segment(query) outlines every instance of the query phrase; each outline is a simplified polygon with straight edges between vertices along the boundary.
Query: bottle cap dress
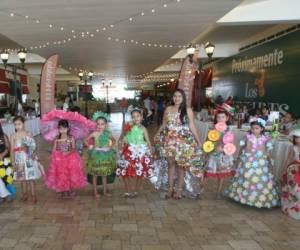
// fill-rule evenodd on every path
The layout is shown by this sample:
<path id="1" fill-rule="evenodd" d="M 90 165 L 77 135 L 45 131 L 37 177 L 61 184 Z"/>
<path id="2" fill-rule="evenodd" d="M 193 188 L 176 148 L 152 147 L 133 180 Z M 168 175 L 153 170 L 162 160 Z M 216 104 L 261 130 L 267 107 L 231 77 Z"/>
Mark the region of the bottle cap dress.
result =
<path id="1" fill-rule="evenodd" d="M 116 171 L 116 175 L 120 177 L 130 177 L 145 178 L 152 174 L 152 162 L 150 149 L 148 147 L 144 137 L 144 133 L 142 129 L 136 125 L 126 124 L 125 127 L 124 146 L 121 153 L 120 159 L 118 162 L 118 167 Z"/>
<path id="2" fill-rule="evenodd" d="M 192 133 L 189 128 L 188 124 L 182 124 L 179 118 L 179 113 L 171 114 L 170 112 L 167 116 L 167 125 L 161 132 L 158 137 L 154 138 L 156 150 L 159 152 L 160 158 L 154 161 L 153 166 L 153 173 L 150 178 L 150 181 L 156 189 L 167 190 L 168 188 L 168 168 L 167 157 L 174 157 L 178 166 L 183 168 L 186 170 L 184 179 L 183 194 L 185 197 L 196 198 L 200 195 L 200 190 L 201 190 L 199 178 L 203 176 L 203 157 L 202 152 L 199 148 Z M 175 177 L 175 185 L 176 187 L 177 177 Z"/>
<path id="3" fill-rule="evenodd" d="M 275 178 L 272 172 L 270 160 L 268 156 L 273 147 L 272 142 L 264 135 L 257 138 L 253 135 L 249 133 L 246 137 L 246 141 L 241 141 L 241 146 L 246 146 L 240 157 L 241 162 L 236 171 L 236 173 L 228 190 L 228 196 L 239 203 L 260 208 L 271 208 L 279 205 L 279 199 L 278 190 Z"/>
<path id="4" fill-rule="evenodd" d="M 300 220 L 300 155 L 299 148 L 296 146 L 293 147 L 294 153 L 294 161 L 288 166 L 286 171 L 283 176 L 282 181 L 282 198 L 281 196 L 282 211 L 287 215 L 297 220 Z"/>
<path id="5" fill-rule="evenodd" d="M 88 174 L 95 176 L 108 176 L 114 173 L 116 169 L 116 154 L 115 150 L 104 151 L 102 149 L 110 147 L 111 140 L 110 139 L 110 135 L 109 131 L 104 131 L 99 137 L 95 139 L 95 147 L 91 150 L 89 150 L 89 156 L 88 160 L 87 169 Z"/>
<path id="6" fill-rule="evenodd" d="M 197 143 L 189 127 L 188 123 L 182 124 L 180 118 L 180 113 L 167 113 L 167 123 L 165 127 L 160 134 L 158 139 L 161 153 L 165 158 L 175 158 L 176 164 L 180 167 L 186 169 L 196 165 L 202 165 L 201 160 L 202 155 L 202 151 L 198 147 Z"/>
<path id="7" fill-rule="evenodd" d="M 51 162 L 45 180 L 47 187 L 56 191 L 57 192 L 62 192 L 69 191 L 82 188 L 87 185 L 87 181 L 86 176 L 83 170 L 82 163 L 79 153 L 76 151 L 72 151 L 72 138 L 70 138 L 61 141 L 57 140 L 57 144 L 56 148 L 52 153 L 51 158 Z"/>

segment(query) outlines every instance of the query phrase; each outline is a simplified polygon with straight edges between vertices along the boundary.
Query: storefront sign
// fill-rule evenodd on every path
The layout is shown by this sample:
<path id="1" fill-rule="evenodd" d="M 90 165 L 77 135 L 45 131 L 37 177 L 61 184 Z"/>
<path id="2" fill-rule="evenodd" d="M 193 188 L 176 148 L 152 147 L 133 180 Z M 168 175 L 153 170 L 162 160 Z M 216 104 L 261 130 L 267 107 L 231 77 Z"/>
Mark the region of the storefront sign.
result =
<path id="1" fill-rule="evenodd" d="M 47 59 L 42 68 L 40 89 L 41 91 L 40 95 L 41 103 L 41 114 L 45 114 L 51 110 L 55 107 L 55 80 L 56 72 L 58 61 L 58 55 L 53 55 Z"/>
<path id="2" fill-rule="evenodd" d="M 296 31 L 238 54 L 213 64 L 213 78 L 212 82 L 213 90 L 213 97 L 216 98 L 219 94 L 225 99 L 229 96 L 233 96 L 236 101 L 249 104 L 254 108 L 259 108 L 266 104 L 272 109 L 278 110 L 282 113 L 290 111 L 297 115 L 300 115 L 299 89 L 300 69 L 299 71 L 300 49 L 300 31 Z"/>

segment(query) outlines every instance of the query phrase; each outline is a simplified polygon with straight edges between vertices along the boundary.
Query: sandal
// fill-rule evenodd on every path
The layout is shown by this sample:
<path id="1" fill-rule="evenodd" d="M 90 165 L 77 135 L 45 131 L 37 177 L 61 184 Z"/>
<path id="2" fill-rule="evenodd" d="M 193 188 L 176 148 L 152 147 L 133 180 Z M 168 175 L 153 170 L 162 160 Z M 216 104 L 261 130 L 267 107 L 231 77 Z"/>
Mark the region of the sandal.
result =
<path id="1" fill-rule="evenodd" d="M 33 195 L 31 198 L 32 201 L 35 205 L 37 203 L 37 199 L 36 195 Z"/>
<path id="2" fill-rule="evenodd" d="M 165 199 L 171 199 L 173 196 L 174 195 L 173 188 L 169 187 L 168 190 L 167 194 L 165 195 Z"/>
<path id="3" fill-rule="evenodd" d="M 131 196 L 131 194 L 127 192 L 125 192 L 122 196 L 125 198 L 130 198 Z"/>
<path id="4" fill-rule="evenodd" d="M 174 194 L 174 199 L 176 200 L 180 200 L 182 197 L 182 187 L 181 189 L 177 189 L 175 196 Z"/>
<path id="5" fill-rule="evenodd" d="M 23 193 L 21 197 L 21 201 L 26 202 L 28 199 L 28 194 L 27 193 Z"/>
<path id="6" fill-rule="evenodd" d="M 130 197 L 132 198 L 136 198 L 138 196 L 138 192 L 134 192 L 132 193 L 131 193 Z"/>

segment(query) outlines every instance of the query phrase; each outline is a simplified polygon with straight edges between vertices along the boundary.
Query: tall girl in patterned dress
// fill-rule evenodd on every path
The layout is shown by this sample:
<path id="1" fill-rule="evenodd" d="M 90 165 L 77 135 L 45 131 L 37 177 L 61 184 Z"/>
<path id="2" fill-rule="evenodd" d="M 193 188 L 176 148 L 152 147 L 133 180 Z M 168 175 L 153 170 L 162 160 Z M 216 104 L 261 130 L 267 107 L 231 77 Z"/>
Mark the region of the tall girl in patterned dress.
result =
<path id="1" fill-rule="evenodd" d="M 37 164 L 35 151 L 36 149 L 36 144 L 31 134 L 25 130 L 24 122 L 26 122 L 22 116 L 16 116 L 13 121 L 15 128 L 16 133 L 12 135 L 10 139 L 11 145 L 11 155 L 13 163 L 14 171 L 14 176 L 15 180 L 21 182 L 21 200 L 25 202 L 28 200 L 28 189 L 30 185 L 31 191 L 31 199 L 33 203 L 36 203 L 37 201 L 35 186 L 35 181 L 41 177 L 41 173 L 39 169 Z"/>
<path id="2" fill-rule="evenodd" d="M 132 123 L 125 124 L 123 130 L 123 134 L 119 141 L 121 152 L 120 158 L 118 162 L 118 167 L 116 172 L 117 176 L 121 177 L 124 181 L 125 186 L 125 190 L 124 197 L 136 197 L 138 193 L 142 180 L 150 175 L 152 171 L 152 154 L 151 150 L 152 148 L 146 128 L 142 124 L 143 115 L 140 109 L 135 108 L 131 111 Z M 135 184 L 133 187 L 130 185 L 129 178 L 135 180 Z"/>
<path id="3" fill-rule="evenodd" d="M 279 205 L 279 199 L 278 190 L 274 176 L 272 172 L 271 158 L 271 150 L 273 149 L 273 145 L 269 138 L 264 134 L 265 122 L 262 118 L 257 118 L 254 120 L 250 121 L 251 130 L 246 136 L 245 140 L 241 142 L 242 149 L 240 157 L 240 163 L 237 168 L 236 173 L 229 188 L 228 197 L 242 204 L 259 208 L 270 208 Z"/>
<path id="4" fill-rule="evenodd" d="M 172 105 L 166 108 L 164 114 L 163 123 L 155 136 L 159 142 L 161 155 L 166 158 L 168 163 L 168 191 L 165 198 L 168 199 L 174 197 L 174 199 L 181 199 L 184 182 L 185 174 L 193 165 L 195 161 L 199 161 L 201 156 L 200 147 L 201 143 L 194 124 L 194 117 L 192 109 L 186 107 L 186 96 L 183 90 L 177 89 L 173 95 Z M 174 191 L 174 184 L 175 170 L 178 169 L 178 179 L 175 194 Z"/>
<path id="5" fill-rule="evenodd" d="M 65 194 L 71 198 L 75 197 L 75 189 L 79 189 L 85 187 L 87 184 L 86 176 L 83 170 L 83 165 L 79 154 L 75 148 L 75 139 L 69 135 L 69 124 L 67 120 L 60 120 L 58 124 L 59 134 L 58 138 L 54 142 L 51 158 L 51 162 L 48 171 L 46 175 L 46 185 L 51 189 L 59 193 L 61 198 L 63 198 Z"/>
<path id="6" fill-rule="evenodd" d="M 282 182 L 282 194 L 281 199 L 282 211 L 287 215 L 297 220 L 300 220 L 300 129 L 296 129 L 289 134 L 292 138 L 293 146 L 288 158 L 288 166 L 285 171 L 283 175 Z"/>
<path id="7" fill-rule="evenodd" d="M 107 122 L 109 122 L 109 117 L 107 114 L 100 112 L 96 112 L 93 116 L 93 120 L 95 120 L 97 127 L 96 131 L 90 134 L 85 141 L 85 145 L 89 147 L 89 157 L 87 167 L 87 173 L 93 176 L 93 183 L 94 195 L 96 199 L 100 198 L 97 188 L 97 177 L 100 176 L 102 177 L 103 191 L 104 196 L 108 197 L 112 196 L 111 195 L 108 190 L 107 183 L 107 177 L 114 173 L 116 169 L 116 153 L 113 149 L 115 142 L 115 140 L 107 128 Z M 89 145 L 89 140 L 93 139 L 95 145 Z"/>
<path id="8" fill-rule="evenodd" d="M 226 110 L 219 110 L 216 115 L 215 122 L 215 127 L 217 123 L 218 124 L 223 124 L 226 128 L 225 130 L 219 133 L 220 135 L 219 139 L 216 142 L 215 150 L 208 155 L 208 159 L 206 168 L 205 173 L 205 179 L 204 184 L 207 180 L 207 178 L 217 178 L 218 182 L 217 191 L 217 199 L 222 198 L 222 193 L 224 180 L 226 177 L 230 177 L 234 175 L 233 167 L 234 159 L 232 155 L 225 154 L 224 149 L 224 136 L 229 134 L 229 128 L 228 126 L 229 114 Z M 218 130 L 213 130 L 216 131 Z"/>

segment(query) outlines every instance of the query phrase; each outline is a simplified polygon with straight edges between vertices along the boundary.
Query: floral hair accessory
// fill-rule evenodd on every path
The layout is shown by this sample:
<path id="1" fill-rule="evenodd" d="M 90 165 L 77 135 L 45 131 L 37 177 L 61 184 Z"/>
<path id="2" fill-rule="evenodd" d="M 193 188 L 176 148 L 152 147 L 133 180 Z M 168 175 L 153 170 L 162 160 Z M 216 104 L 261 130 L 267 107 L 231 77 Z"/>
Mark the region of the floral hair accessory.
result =
<path id="1" fill-rule="evenodd" d="M 215 147 L 214 146 L 213 142 L 209 141 L 207 141 L 203 144 L 203 148 L 204 152 L 209 153 L 213 151 Z"/>
<path id="2" fill-rule="evenodd" d="M 92 120 L 95 121 L 99 118 L 103 118 L 104 119 L 108 122 L 112 121 L 110 119 L 110 115 L 101 111 L 98 111 L 94 113 L 92 117 Z"/>
<path id="3" fill-rule="evenodd" d="M 223 142 L 224 144 L 231 143 L 234 141 L 234 134 L 232 132 L 228 132 L 224 134 L 223 138 Z"/>
<path id="4" fill-rule="evenodd" d="M 219 131 L 220 132 L 224 132 L 227 128 L 227 127 L 226 123 L 222 122 L 219 122 L 215 124 L 215 129 Z"/>
<path id="5" fill-rule="evenodd" d="M 142 114 L 143 112 L 139 107 L 135 107 L 132 105 L 130 106 L 129 106 L 127 110 L 128 110 L 128 114 L 129 112 L 130 114 L 135 111 L 136 111 Z"/>
<path id="6" fill-rule="evenodd" d="M 226 103 L 221 104 L 223 105 L 216 105 L 217 113 L 219 112 L 223 112 L 225 111 L 229 116 L 233 116 L 235 112 L 235 108 L 234 108 L 228 104 Z"/>
<path id="7" fill-rule="evenodd" d="M 231 143 L 226 143 L 228 144 L 225 144 L 223 149 L 225 154 L 231 156 L 229 155 L 233 155 L 236 151 L 236 147 L 235 145 Z"/>
<path id="8" fill-rule="evenodd" d="M 266 125 L 266 121 L 265 120 L 261 118 L 255 118 L 257 117 L 250 119 L 250 124 L 254 122 L 258 123 L 259 124 L 260 124 L 264 129 Z"/>
<path id="9" fill-rule="evenodd" d="M 219 140 L 220 136 L 220 135 L 219 131 L 215 130 L 210 130 L 208 134 L 208 138 L 209 140 L 214 142 Z"/>

